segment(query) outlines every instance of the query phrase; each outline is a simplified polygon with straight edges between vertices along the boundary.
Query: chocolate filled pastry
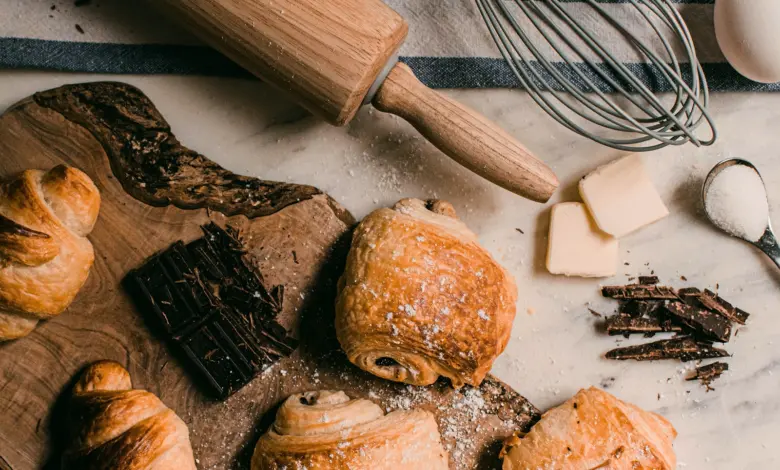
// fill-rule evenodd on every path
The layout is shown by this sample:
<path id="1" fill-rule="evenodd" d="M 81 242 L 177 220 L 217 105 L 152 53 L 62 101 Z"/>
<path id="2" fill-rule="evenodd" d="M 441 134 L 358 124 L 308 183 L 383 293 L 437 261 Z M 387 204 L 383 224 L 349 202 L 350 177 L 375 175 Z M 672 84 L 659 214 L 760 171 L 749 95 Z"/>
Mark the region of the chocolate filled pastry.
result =
<path id="1" fill-rule="evenodd" d="M 521 438 L 516 436 L 508 439 L 502 452 L 504 470 L 550 469 L 563 470 L 599 469 L 622 470 L 646 469 L 661 470 L 671 470 L 676 468 L 676 458 L 672 446 L 676 433 L 674 427 L 662 417 L 622 401 L 599 389 L 592 388 L 581 391 L 566 403 L 547 412 L 528 434 Z"/>
<path id="2" fill-rule="evenodd" d="M 184 422 L 152 393 L 142 390 L 133 390 L 129 373 L 120 364 L 110 361 L 100 361 L 89 366 L 82 374 L 73 388 L 70 403 L 68 425 L 72 442 L 63 457 L 63 469 L 95 470 L 100 469 L 145 470 L 196 470 L 187 428 Z"/>
<path id="3" fill-rule="evenodd" d="M 368 400 L 360 399 L 351 399 L 342 391 L 320 391 L 297 394 L 290 397 L 280 407 L 274 423 L 267 433 L 260 438 L 255 449 L 251 466 L 252 470 L 302 469 L 315 470 L 345 469 L 358 470 L 448 470 L 448 456 L 442 445 L 436 421 L 430 412 L 419 410 L 400 410 L 385 414 L 379 406 Z"/>
<path id="4" fill-rule="evenodd" d="M 374 375 L 387 379 L 417 385 L 431 385 L 441 376 L 449 378 L 454 386 L 479 385 L 507 344 L 515 314 L 517 292 L 514 280 L 478 242 L 477 237 L 458 219 L 452 206 L 445 201 L 400 200 L 392 209 L 385 208 L 373 212 L 360 223 L 354 234 L 345 272 L 340 280 L 336 311 L 336 330 L 340 344 L 351 362 Z"/>
<path id="5" fill-rule="evenodd" d="M 94 261 L 93 247 L 86 237 L 92 230 L 98 215 L 100 204 L 99 192 L 88 176 L 77 169 L 61 165 L 49 171 L 27 170 L 13 180 L 0 184 L 0 342 L 26 336 L 34 329 L 38 322 L 56 316 L 68 307 L 85 282 Z"/>

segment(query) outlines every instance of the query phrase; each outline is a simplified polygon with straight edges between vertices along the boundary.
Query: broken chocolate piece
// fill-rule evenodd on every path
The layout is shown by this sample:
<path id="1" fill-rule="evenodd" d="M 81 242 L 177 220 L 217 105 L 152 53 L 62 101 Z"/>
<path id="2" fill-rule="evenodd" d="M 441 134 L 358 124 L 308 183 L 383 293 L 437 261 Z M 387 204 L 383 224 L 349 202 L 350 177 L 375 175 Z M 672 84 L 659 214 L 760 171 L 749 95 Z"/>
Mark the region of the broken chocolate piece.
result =
<path id="1" fill-rule="evenodd" d="M 619 335 L 623 335 L 627 337 L 631 334 L 644 334 L 649 337 L 656 333 L 665 332 L 681 332 L 682 328 L 678 325 L 674 325 L 671 321 L 667 319 L 663 320 L 659 318 L 645 318 L 626 315 L 617 315 L 606 318 L 606 325 L 607 333 L 612 336 Z"/>
<path id="2" fill-rule="evenodd" d="M 690 304 L 695 304 L 698 300 L 701 295 L 701 291 L 697 288 L 693 287 L 689 287 L 685 288 L 677 290 L 678 297 L 684 302 Z"/>
<path id="3" fill-rule="evenodd" d="M 717 313 L 681 302 L 669 302 L 664 305 L 664 309 L 675 319 L 697 332 L 709 338 L 725 343 L 729 341 L 732 328 L 730 321 Z"/>
<path id="4" fill-rule="evenodd" d="M 701 304 L 707 308 L 722 315 L 726 318 L 734 322 L 744 325 L 749 317 L 748 313 L 734 307 L 715 293 L 707 289 L 701 295 L 698 299 Z"/>
<path id="5" fill-rule="evenodd" d="M 617 286 L 606 286 L 602 287 L 602 296 L 622 300 L 675 300 L 679 298 L 673 288 L 664 286 L 654 285 L 649 285 L 633 284 L 635 285 Z"/>
<path id="6" fill-rule="evenodd" d="M 688 304 L 698 306 L 719 314 L 731 321 L 737 323 L 744 325 L 749 315 L 748 313 L 736 308 L 716 294 L 708 289 L 703 292 L 696 288 L 686 288 L 678 291 L 678 295 L 682 300 Z"/>
<path id="7" fill-rule="evenodd" d="M 659 278 L 656 276 L 639 276 L 638 280 L 638 284 L 641 285 L 655 285 L 659 283 Z"/>
<path id="8" fill-rule="evenodd" d="M 615 360 L 626 360 L 647 361 L 671 359 L 678 359 L 684 362 L 694 360 L 721 357 L 727 357 L 728 353 L 724 350 L 716 348 L 705 342 L 697 341 L 692 338 L 687 337 L 656 341 L 634 346 L 623 347 L 614 349 L 606 353 L 605 358 Z"/>
<path id="9" fill-rule="evenodd" d="M 632 300 L 627 302 L 622 303 L 619 308 L 619 313 L 635 317 L 641 317 L 653 313 L 661 307 L 661 303 L 659 302 L 636 300 Z"/>
<path id="10" fill-rule="evenodd" d="M 712 382 L 720 377 L 725 371 L 729 370 L 729 364 L 722 362 L 716 362 L 708 365 L 699 367 L 695 370 L 693 375 L 687 378 L 688 381 L 699 380 L 707 389 L 707 391 L 714 390 L 711 386 Z"/>
<path id="11" fill-rule="evenodd" d="M 179 241 L 129 274 L 128 281 L 142 310 L 152 312 L 170 339 L 175 342 L 203 375 L 219 397 L 225 398 L 245 385 L 261 372 L 294 351 L 298 344 L 276 320 L 282 309 L 283 287 L 278 286 L 268 290 L 260 273 L 250 262 L 236 231 L 230 227 L 225 230 L 213 223 L 203 227 L 205 236 L 186 245 Z"/>

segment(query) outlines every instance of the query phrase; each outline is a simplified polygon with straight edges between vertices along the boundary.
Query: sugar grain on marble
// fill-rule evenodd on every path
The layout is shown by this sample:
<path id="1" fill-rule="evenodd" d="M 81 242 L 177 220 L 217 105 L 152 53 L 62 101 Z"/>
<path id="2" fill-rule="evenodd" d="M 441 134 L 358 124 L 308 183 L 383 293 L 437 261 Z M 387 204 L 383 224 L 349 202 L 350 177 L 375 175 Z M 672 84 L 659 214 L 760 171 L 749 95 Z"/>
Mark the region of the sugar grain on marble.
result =
<path id="1" fill-rule="evenodd" d="M 715 224 L 725 231 L 735 236 L 752 241 L 758 241 L 764 234 L 769 216 L 769 210 L 766 192 L 762 181 L 758 173 L 750 167 L 738 164 L 727 167 L 717 174 L 707 190 L 705 205 L 707 213 Z"/>

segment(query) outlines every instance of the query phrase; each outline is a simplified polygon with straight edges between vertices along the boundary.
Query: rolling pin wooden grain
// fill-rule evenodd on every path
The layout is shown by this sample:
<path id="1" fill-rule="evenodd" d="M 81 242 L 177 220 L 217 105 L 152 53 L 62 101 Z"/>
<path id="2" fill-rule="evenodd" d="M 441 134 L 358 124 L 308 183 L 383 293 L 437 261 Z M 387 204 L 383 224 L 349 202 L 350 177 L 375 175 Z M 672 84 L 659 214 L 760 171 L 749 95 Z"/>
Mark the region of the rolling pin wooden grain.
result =
<path id="1" fill-rule="evenodd" d="M 464 166 L 502 187 L 535 201 L 546 202 L 558 186 L 557 178 L 550 168 L 494 123 L 474 111 L 422 85 L 407 66 L 396 62 L 396 54 L 408 32 L 408 26 L 402 17 L 379 0 L 153 0 L 153 3 L 181 21 L 206 42 L 257 76 L 289 94 L 301 105 L 335 125 L 344 125 L 352 119 L 361 105 L 371 103 L 378 109 L 403 117 L 440 150 Z"/>

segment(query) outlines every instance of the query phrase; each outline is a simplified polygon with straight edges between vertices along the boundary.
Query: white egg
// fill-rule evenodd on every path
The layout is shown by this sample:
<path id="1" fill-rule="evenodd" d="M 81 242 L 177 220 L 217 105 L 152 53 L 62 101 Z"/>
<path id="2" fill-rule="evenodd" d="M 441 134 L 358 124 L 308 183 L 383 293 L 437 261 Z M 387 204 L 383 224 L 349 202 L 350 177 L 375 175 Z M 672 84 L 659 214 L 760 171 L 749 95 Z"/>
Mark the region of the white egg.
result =
<path id="1" fill-rule="evenodd" d="M 726 58 L 739 73 L 754 81 L 765 83 L 780 82 L 780 0 L 717 0 L 715 6 L 715 30 L 718 43 Z"/>

